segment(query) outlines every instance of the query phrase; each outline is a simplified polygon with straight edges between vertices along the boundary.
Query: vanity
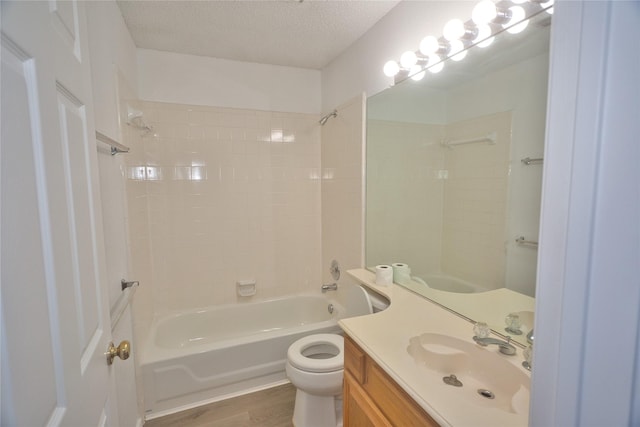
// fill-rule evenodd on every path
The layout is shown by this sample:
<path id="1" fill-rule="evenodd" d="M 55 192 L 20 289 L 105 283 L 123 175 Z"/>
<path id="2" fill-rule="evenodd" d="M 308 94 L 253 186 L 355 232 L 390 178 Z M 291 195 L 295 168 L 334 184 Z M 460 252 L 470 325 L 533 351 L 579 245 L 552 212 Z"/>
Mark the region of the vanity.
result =
<path id="1" fill-rule="evenodd" d="M 473 324 L 467 320 L 401 286 L 376 286 L 374 273 L 364 269 L 358 269 L 347 272 L 359 282 L 390 299 L 392 305 L 386 310 L 373 315 L 344 319 L 339 322 L 346 335 L 345 342 L 344 426 L 526 426 L 528 422 L 530 373 L 521 366 L 524 358 L 522 348 L 516 346 L 516 354 L 509 356 L 501 354 L 497 346 L 481 347 L 473 341 Z M 463 386 L 447 385 L 442 379 L 454 375 Z"/>

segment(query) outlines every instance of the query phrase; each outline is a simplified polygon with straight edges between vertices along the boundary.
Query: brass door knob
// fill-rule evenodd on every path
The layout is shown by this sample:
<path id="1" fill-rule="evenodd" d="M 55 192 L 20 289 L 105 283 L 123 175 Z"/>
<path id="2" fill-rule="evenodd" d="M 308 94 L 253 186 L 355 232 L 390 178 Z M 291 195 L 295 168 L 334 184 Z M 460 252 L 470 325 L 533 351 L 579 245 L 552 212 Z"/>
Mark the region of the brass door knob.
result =
<path id="1" fill-rule="evenodd" d="M 119 344 L 117 348 L 112 341 L 110 344 L 108 350 L 106 354 L 108 366 L 112 364 L 116 356 L 123 360 L 129 359 L 130 353 L 130 344 L 128 340 L 124 340 Z"/>

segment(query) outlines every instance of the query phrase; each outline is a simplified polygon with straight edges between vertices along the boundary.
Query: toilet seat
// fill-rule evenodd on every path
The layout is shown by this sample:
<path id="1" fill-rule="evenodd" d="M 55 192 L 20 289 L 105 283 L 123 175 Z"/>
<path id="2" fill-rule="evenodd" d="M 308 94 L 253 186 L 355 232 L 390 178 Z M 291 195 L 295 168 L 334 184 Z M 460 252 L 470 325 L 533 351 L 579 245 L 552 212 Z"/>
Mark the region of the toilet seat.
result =
<path id="1" fill-rule="evenodd" d="M 301 338 L 295 342 L 289 347 L 287 355 L 289 363 L 294 367 L 304 371 L 318 373 L 338 371 L 343 369 L 344 361 L 344 341 L 342 335 L 332 334 L 316 334 Z M 335 356 L 326 358 L 313 358 L 311 354 L 306 356 L 304 352 L 314 351 L 313 347 L 320 349 L 329 347 L 332 351 L 336 353 Z"/>

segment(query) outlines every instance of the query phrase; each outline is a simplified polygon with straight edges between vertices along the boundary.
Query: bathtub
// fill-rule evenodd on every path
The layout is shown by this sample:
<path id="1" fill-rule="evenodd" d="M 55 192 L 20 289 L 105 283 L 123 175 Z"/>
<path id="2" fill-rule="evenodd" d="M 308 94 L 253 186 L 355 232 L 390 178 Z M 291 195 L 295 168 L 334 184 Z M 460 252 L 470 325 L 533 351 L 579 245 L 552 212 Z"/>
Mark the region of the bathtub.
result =
<path id="1" fill-rule="evenodd" d="M 214 307 L 158 317 L 154 320 L 149 338 L 141 352 L 141 367 L 143 382 L 146 418 L 150 419 L 170 413 L 251 391 L 286 382 L 285 366 L 287 349 L 296 340 L 307 335 L 317 333 L 341 333 L 337 323 L 345 310 L 336 302 L 319 295 L 315 296 L 301 295 L 251 303 Z M 334 305 L 333 313 L 329 313 L 328 304 Z"/>
<path id="2" fill-rule="evenodd" d="M 487 289 L 475 284 L 463 280 L 459 278 L 442 273 L 440 274 L 430 274 L 417 276 L 425 282 L 428 287 L 439 290 L 457 293 L 478 293 L 487 291 Z"/>

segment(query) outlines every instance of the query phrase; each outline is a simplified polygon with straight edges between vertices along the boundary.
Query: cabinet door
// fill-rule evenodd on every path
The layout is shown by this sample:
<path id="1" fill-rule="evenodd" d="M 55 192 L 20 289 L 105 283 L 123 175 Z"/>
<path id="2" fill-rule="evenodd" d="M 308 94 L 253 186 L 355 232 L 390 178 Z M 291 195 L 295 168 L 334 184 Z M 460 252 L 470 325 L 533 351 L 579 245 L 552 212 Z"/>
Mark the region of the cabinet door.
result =
<path id="1" fill-rule="evenodd" d="M 438 425 L 407 393 L 372 360 L 368 357 L 366 365 L 366 375 L 367 381 L 363 386 L 364 390 L 378 406 L 383 414 L 397 426 L 407 427 L 411 426 L 420 427 L 430 426 L 437 427 Z"/>
<path id="2" fill-rule="evenodd" d="M 344 401 L 343 422 L 345 427 L 377 427 L 381 426 L 388 427 L 393 426 L 384 416 L 354 378 L 349 373 L 345 372 L 344 393 Z"/>
<path id="3" fill-rule="evenodd" d="M 354 342 L 347 336 L 345 340 L 345 380 L 344 401 L 345 427 L 358 426 L 374 426 L 423 427 L 428 426 L 437 427 L 438 425 L 393 379 Z"/>

